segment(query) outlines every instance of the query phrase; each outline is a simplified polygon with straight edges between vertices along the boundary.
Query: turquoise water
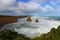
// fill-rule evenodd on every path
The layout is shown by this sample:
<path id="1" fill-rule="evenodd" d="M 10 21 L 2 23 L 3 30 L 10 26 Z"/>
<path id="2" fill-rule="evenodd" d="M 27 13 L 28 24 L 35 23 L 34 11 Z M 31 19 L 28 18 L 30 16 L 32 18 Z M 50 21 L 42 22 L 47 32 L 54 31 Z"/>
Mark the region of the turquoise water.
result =
<path id="1" fill-rule="evenodd" d="M 33 20 L 30 22 L 28 22 L 27 23 L 26 18 L 18 19 L 18 22 L 5 25 L 2 29 L 2 30 L 6 29 L 10 29 L 12 31 L 18 32 L 20 34 L 26 35 L 26 37 L 31 37 L 32 38 L 40 36 L 41 34 L 49 32 L 51 28 L 54 28 L 52 27 L 56 28 L 60 25 L 60 21 L 54 19 L 53 21 L 50 17 L 50 20 L 49 17 L 39 17 L 35 16 L 30 18 Z M 37 24 L 35 21 L 36 18 L 40 19 L 39 20 L 39 22 Z"/>

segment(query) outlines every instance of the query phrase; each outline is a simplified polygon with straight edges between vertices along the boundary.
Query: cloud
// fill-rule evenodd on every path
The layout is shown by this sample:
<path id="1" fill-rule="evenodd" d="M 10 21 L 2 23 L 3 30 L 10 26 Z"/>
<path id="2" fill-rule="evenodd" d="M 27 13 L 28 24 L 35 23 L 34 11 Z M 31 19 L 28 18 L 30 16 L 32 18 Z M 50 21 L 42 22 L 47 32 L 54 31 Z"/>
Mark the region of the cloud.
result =
<path id="1" fill-rule="evenodd" d="M 33 2 L 25 3 L 21 3 L 20 1 L 19 5 L 19 9 L 20 7 L 21 11 L 26 12 L 33 12 L 37 10 L 38 8 L 39 10 L 39 6 L 40 7 L 38 3 Z"/>
<path id="2" fill-rule="evenodd" d="M 48 4 L 48 2 L 54 2 L 55 3 L 60 2 L 60 0 L 32 0 L 30 1 L 37 2 L 43 4 Z"/>
<path id="3" fill-rule="evenodd" d="M 50 4 L 54 6 L 56 6 L 58 2 L 59 4 L 60 2 L 60 0 L 56 0 L 54 1 L 50 1 Z"/>
<path id="4" fill-rule="evenodd" d="M 39 4 L 34 2 L 30 2 L 26 3 L 22 2 L 16 2 L 16 0 L 11 1 L 13 0 L 5 0 L 7 1 L 2 0 L 1 1 L 0 5 L 4 5 L 2 6 L 0 6 L 1 11 L 0 9 L 0 15 L 5 14 L 3 15 L 7 14 L 16 15 L 14 14 L 20 15 L 24 15 L 25 14 L 26 15 L 28 13 L 35 13 L 36 11 L 37 9 L 38 11 L 39 5 Z M 17 6 L 15 6 L 16 3 Z M 8 10 L 9 10 L 9 11 L 8 12 Z"/>
<path id="5" fill-rule="evenodd" d="M 2 2 L 0 4 L 7 6 L 10 6 L 15 4 L 16 2 L 16 0 L 0 0 Z"/>
<path id="6" fill-rule="evenodd" d="M 43 8 L 40 9 L 44 12 L 52 12 L 56 10 L 49 5 L 47 5 Z"/>
<path id="7" fill-rule="evenodd" d="M 60 0 L 56 1 L 58 0 L 54 1 L 55 0 L 51 1 L 53 0 L 48 1 L 50 0 L 32 0 L 26 3 L 24 2 L 18 2 L 15 0 L 0 0 L 0 15 L 8 15 L 6 14 L 11 15 L 31 15 L 29 14 L 33 15 L 34 13 L 38 13 L 36 14 L 43 12 L 54 12 L 55 10 L 51 5 L 56 5 L 56 3 Z M 41 4 L 46 4 L 45 7 L 42 7 Z M 50 5 L 48 4 L 49 1 Z"/>
<path id="8" fill-rule="evenodd" d="M 46 4 L 51 0 L 31 0 L 31 1 L 40 3 L 41 4 Z"/>
<path id="9" fill-rule="evenodd" d="M 60 6 L 59 2 L 60 4 L 60 0 L 30 0 L 41 4 L 44 4 L 46 6 L 44 8 L 40 7 L 43 9 L 41 9 L 44 13 L 44 11 L 48 12 L 48 11 L 52 12 L 52 11 L 56 12 L 60 11 Z"/>
<path id="10" fill-rule="evenodd" d="M 14 2 L 16 0 L 1 0 L 2 3 L 6 4 L 10 4 Z"/>

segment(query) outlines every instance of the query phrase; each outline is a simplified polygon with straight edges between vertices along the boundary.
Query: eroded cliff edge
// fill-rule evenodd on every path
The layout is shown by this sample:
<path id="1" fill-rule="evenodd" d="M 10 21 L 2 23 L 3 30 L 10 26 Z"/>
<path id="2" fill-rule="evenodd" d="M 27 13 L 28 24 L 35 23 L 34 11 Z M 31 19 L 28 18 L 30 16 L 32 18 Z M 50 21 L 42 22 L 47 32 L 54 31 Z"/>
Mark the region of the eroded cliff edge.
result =
<path id="1" fill-rule="evenodd" d="M 11 23 L 17 22 L 18 18 L 24 18 L 28 16 L 10 16 L 4 15 L 6 16 L 0 15 L 0 28 L 5 25 Z"/>

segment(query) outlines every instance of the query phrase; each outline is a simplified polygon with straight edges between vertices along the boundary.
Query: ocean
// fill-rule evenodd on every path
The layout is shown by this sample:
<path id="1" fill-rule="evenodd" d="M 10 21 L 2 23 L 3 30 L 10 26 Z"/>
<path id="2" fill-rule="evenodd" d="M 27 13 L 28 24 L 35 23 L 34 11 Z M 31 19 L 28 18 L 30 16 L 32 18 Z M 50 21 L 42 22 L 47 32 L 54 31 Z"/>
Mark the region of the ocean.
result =
<path id="1" fill-rule="evenodd" d="M 48 32 L 52 29 L 51 28 L 55 27 L 53 28 L 57 28 L 60 24 L 60 17 L 52 17 L 54 16 L 50 17 L 46 17 L 48 16 L 44 17 L 37 16 L 33 16 L 31 17 L 32 21 L 31 22 L 27 22 L 26 19 L 28 18 L 20 18 L 17 20 L 18 22 L 13 23 L 5 25 L 4 26 L 1 30 L 10 29 L 12 31 L 19 32 L 17 33 L 22 34 L 26 36 L 27 37 L 33 38 L 36 37 L 40 36 L 40 35 Z M 36 18 L 38 18 L 39 22 L 37 24 L 35 21 Z"/>

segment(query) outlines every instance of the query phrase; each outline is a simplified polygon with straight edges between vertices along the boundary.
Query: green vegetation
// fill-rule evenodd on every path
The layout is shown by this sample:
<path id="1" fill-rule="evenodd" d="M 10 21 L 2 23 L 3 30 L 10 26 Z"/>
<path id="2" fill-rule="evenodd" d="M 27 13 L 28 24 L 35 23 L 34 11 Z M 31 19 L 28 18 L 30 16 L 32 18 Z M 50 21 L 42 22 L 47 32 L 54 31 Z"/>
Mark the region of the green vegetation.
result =
<path id="1" fill-rule="evenodd" d="M 59 25 L 57 29 L 53 28 L 52 27 L 51 31 L 46 34 L 41 35 L 40 37 L 34 38 L 31 40 L 60 40 L 60 27 Z"/>
<path id="2" fill-rule="evenodd" d="M 32 39 L 24 36 L 24 35 L 16 33 L 18 32 L 13 32 L 9 30 L 6 30 L 0 31 L 0 40 L 60 40 L 60 27 L 59 25 L 57 29 L 53 28 L 52 27 L 51 31 L 46 34 L 41 35 L 40 37 L 32 38 Z"/>
<path id="3" fill-rule="evenodd" d="M 0 40 L 32 40 L 29 38 L 24 36 L 24 35 L 16 33 L 18 32 L 13 32 L 9 30 L 2 30 L 4 31 L 0 31 Z"/>

